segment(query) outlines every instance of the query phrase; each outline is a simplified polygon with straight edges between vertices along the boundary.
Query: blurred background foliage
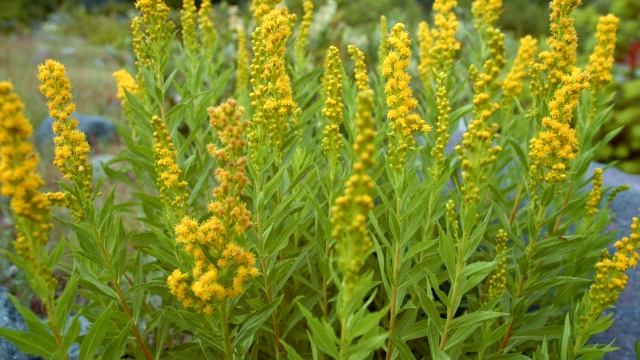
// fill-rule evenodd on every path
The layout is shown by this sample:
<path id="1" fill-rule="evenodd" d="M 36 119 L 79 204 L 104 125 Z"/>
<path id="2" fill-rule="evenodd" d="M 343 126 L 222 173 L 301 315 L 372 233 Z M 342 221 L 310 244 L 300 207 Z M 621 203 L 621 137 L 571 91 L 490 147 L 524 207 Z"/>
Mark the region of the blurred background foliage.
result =
<path id="1" fill-rule="evenodd" d="M 0 46 L 8 51 L 0 51 L 0 78 L 13 80 L 16 89 L 28 104 L 27 113 L 36 125 L 46 116 L 46 104 L 37 91 L 36 66 L 48 57 L 53 57 L 68 65 L 72 82 L 81 90 L 76 97 L 80 112 L 102 114 L 116 119 L 120 116 L 118 102 L 115 98 L 115 83 L 111 77 L 112 72 L 123 67 L 130 67 L 133 61 L 129 24 L 135 13 L 134 0 L 0 0 Z M 581 61 L 585 62 L 593 48 L 593 36 L 599 15 L 611 12 L 621 19 L 618 35 L 617 63 L 614 69 L 615 109 L 613 119 L 603 128 L 603 134 L 624 125 L 625 129 L 598 156 L 599 161 L 612 162 L 627 172 L 640 173 L 640 67 L 640 0 L 585 0 L 576 15 L 576 25 L 581 39 L 589 39 L 580 42 Z M 428 19 L 433 0 L 333 0 L 333 4 L 328 4 L 328 0 L 314 0 L 316 10 L 314 22 L 323 23 L 311 31 L 311 48 L 318 50 L 312 56 L 321 60 L 329 43 L 344 48 L 352 42 L 365 51 L 370 61 L 374 61 L 379 41 L 379 16 L 385 14 L 391 23 L 404 22 L 408 29 L 416 29 L 419 22 Z M 508 33 L 507 43 L 515 45 L 517 39 L 527 34 L 542 38 L 548 34 L 549 0 L 504 0 L 504 10 L 498 25 Z M 236 16 L 246 27 L 250 26 L 247 8 L 251 0 L 228 0 L 223 2 L 214 0 L 218 27 L 224 50 L 232 60 L 235 55 L 235 35 L 232 30 L 225 27 L 230 16 Z M 462 31 L 471 24 L 469 10 L 472 0 L 459 0 L 460 9 L 458 16 L 463 22 Z M 173 9 L 171 17 L 179 25 L 181 0 L 164 0 Z M 302 0 L 286 0 L 289 7 L 298 14 L 302 13 Z M 513 46 L 510 50 L 512 57 L 516 50 Z"/>

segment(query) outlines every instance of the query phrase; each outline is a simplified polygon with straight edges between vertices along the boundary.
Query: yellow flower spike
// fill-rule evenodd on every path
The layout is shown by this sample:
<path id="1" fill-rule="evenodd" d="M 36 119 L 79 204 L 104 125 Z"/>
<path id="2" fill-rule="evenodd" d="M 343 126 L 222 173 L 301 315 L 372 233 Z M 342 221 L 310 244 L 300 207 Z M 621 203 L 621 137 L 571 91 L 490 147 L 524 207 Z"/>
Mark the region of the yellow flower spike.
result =
<path id="1" fill-rule="evenodd" d="M 471 8 L 472 14 L 474 18 L 474 26 L 478 29 L 486 28 L 495 26 L 502 12 L 503 8 L 503 0 L 474 0 Z"/>
<path id="2" fill-rule="evenodd" d="M 148 67 L 150 64 L 150 60 L 144 49 L 143 40 L 144 42 L 144 33 L 141 29 L 142 19 L 137 16 L 132 19 L 131 29 L 132 27 L 132 42 L 134 53 L 136 59 L 135 63 L 136 67 Z"/>
<path id="3" fill-rule="evenodd" d="M 581 92 L 589 87 L 589 75 L 575 67 L 572 73 L 563 77 L 562 86 L 555 91 L 553 99 L 549 104 L 549 116 L 542 119 L 542 127 L 535 138 L 531 139 L 529 156 L 532 162 L 531 174 L 532 178 L 532 187 L 543 182 L 552 183 L 564 180 L 571 160 L 575 158 L 578 148 L 578 143 L 575 129 L 570 127 L 573 116 L 573 111 L 577 105 Z"/>
<path id="4" fill-rule="evenodd" d="M 376 163 L 372 155 L 375 151 L 374 139 L 376 135 L 373 129 L 374 123 L 372 116 L 373 106 L 373 92 L 370 88 L 358 93 L 356 101 L 357 105 L 356 116 L 357 136 L 353 148 L 358 157 L 353 166 L 352 174 L 347 181 L 343 195 L 337 198 L 332 213 L 333 237 L 337 239 L 336 248 L 339 255 L 339 264 L 343 277 L 344 300 L 349 299 L 359 276 L 359 272 L 364 264 L 366 256 L 373 245 L 366 229 L 367 214 L 373 209 L 374 203 L 370 193 L 374 185 L 369 173 Z"/>
<path id="5" fill-rule="evenodd" d="M 589 58 L 589 63 L 586 70 L 591 74 L 591 80 L 592 92 L 600 92 L 611 80 L 612 76 L 610 71 L 614 62 L 614 55 L 616 40 L 616 33 L 619 22 L 619 20 L 613 13 L 599 18 L 596 35 L 596 46 Z"/>
<path id="6" fill-rule="evenodd" d="M 153 116 L 151 120 L 151 126 L 153 130 L 155 167 L 157 176 L 157 186 L 160 193 L 161 202 L 167 206 L 173 208 L 179 213 L 183 213 L 188 203 L 188 199 L 189 195 L 186 191 L 187 182 L 179 179 L 182 172 L 177 163 L 177 152 L 174 147 L 171 137 L 163 121 L 157 116 Z"/>
<path id="7" fill-rule="evenodd" d="M 527 74 L 527 67 L 534 61 L 537 50 L 537 39 L 535 39 L 529 35 L 528 35 L 520 39 L 520 46 L 513 64 L 502 86 L 504 94 L 508 101 L 511 101 L 511 98 L 516 97 L 516 98 L 521 94 L 523 85 L 523 79 Z"/>
<path id="8" fill-rule="evenodd" d="M 381 65 L 383 60 L 387 55 L 389 50 L 388 37 L 388 21 L 386 16 L 382 15 L 379 20 L 380 24 L 380 43 L 378 49 L 378 60 Z"/>
<path id="9" fill-rule="evenodd" d="M 392 140 L 389 147 L 389 156 L 394 172 L 399 174 L 405 166 L 407 152 L 415 143 L 414 136 L 419 133 L 429 132 L 431 128 L 414 110 L 417 106 L 417 101 L 413 96 L 413 91 L 409 85 L 410 76 L 407 71 L 411 54 L 409 37 L 402 23 L 394 25 L 389 39 L 390 49 L 382 65 L 382 73 L 387 79 L 385 87 L 386 99 L 388 109 L 387 116 L 390 122 Z"/>
<path id="10" fill-rule="evenodd" d="M 367 72 L 364 53 L 359 49 L 353 45 L 348 45 L 348 53 L 350 54 L 351 58 L 355 65 L 354 74 L 357 86 L 360 92 L 370 88 L 369 83 L 369 78 Z"/>
<path id="11" fill-rule="evenodd" d="M 323 110 L 323 114 L 329 121 L 329 125 L 326 126 L 322 143 L 322 148 L 329 161 L 330 168 L 331 175 L 339 163 L 341 151 L 343 146 L 342 139 L 342 135 L 340 132 L 340 126 L 343 121 L 343 107 L 342 92 L 343 68 L 338 49 L 332 45 L 327 52 L 325 67 L 325 87 L 326 95 L 325 106 Z"/>
<path id="12" fill-rule="evenodd" d="M 176 269 L 166 281 L 172 293 L 186 307 L 192 307 L 197 311 L 209 314 L 225 299 L 240 295 L 244 292 L 244 285 L 250 278 L 258 276 L 259 272 L 254 266 L 256 261 L 254 255 L 235 242 L 251 226 L 250 213 L 240 198 L 249 182 L 245 172 L 247 161 L 245 155 L 247 143 L 244 137 L 249 124 L 243 117 L 244 109 L 231 99 L 216 108 L 209 108 L 209 118 L 211 126 L 218 132 L 219 147 L 212 144 L 207 147 L 211 155 L 217 159 L 218 167 L 215 174 L 219 185 L 213 192 L 215 200 L 208 205 L 212 216 L 201 223 L 187 215 L 174 229 L 177 243 L 183 245 L 185 250 L 193 256 L 196 265 L 188 274 Z"/>
<path id="13" fill-rule="evenodd" d="M 218 35 L 213 23 L 211 13 L 212 15 L 212 7 L 211 0 L 203 0 L 198 11 L 197 16 L 198 30 L 199 28 L 202 43 L 206 55 L 206 59 L 212 59 L 214 53 L 216 40 Z"/>
<path id="14" fill-rule="evenodd" d="M 196 54 L 199 50 L 197 42 L 196 30 L 196 8 L 194 0 L 182 0 L 183 6 L 180 12 L 181 14 L 181 30 L 184 48 L 191 54 Z"/>
<path id="15" fill-rule="evenodd" d="M 592 321 L 598 318 L 603 310 L 615 304 L 618 300 L 619 294 L 627 286 L 628 276 L 624 273 L 629 269 L 637 266 L 640 255 L 637 250 L 640 246 L 639 218 L 634 217 L 631 226 L 631 235 L 623 238 L 615 243 L 616 252 L 613 257 L 610 257 L 608 251 L 604 252 L 601 260 L 595 265 L 596 273 L 594 277 L 594 281 L 589 291 L 589 297 L 591 301 L 591 306 L 586 319 L 581 319 L 583 324 L 587 321 Z"/>
<path id="16" fill-rule="evenodd" d="M 450 135 L 448 134 L 447 130 L 449 126 L 449 114 L 451 109 L 448 97 L 449 96 L 446 84 L 446 73 L 439 73 L 437 80 L 437 102 L 438 113 L 436 129 L 436 144 L 432 149 L 430 154 L 434 159 L 434 164 L 430 171 L 433 179 L 438 178 L 444 168 L 445 152 L 445 147 L 448 143 Z"/>
<path id="17" fill-rule="evenodd" d="M 117 83 L 117 98 L 121 100 L 121 105 L 125 111 L 129 114 L 130 110 L 128 106 L 126 97 L 125 90 L 133 95 L 137 95 L 139 93 L 139 89 L 138 85 L 136 81 L 130 73 L 126 69 L 122 69 L 113 73 L 113 77 L 114 77 Z"/>
<path id="18" fill-rule="evenodd" d="M 49 201 L 52 206 L 64 207 L 69 208 L 70 206 L 69 198 L 67 194 L 60 192 L 46 192 L 48 193 L 43 193 L 43 196 Z"/>
<path id="19" fill-rule="evenodd" d="M 287 40 L 291 37 L 295 15 L 289 15 L 287 8 L 277 8 L 265 16 L 261 24 L 253 33 L 254 58 L 250 67 L 251 71 L 251 82 L 253 90 L 250 95 L 254 112 L 251 131 L 249 135 L 250 148 L 255 149 L 268 145 L 279 153 L 289 132 L 291 125 L 295 125 L 299 111 L 298 107 L 292 96 L 291 82 L 286 70 L 286 62 L 285 57 Z"/>
<path id="20" fill-rule="evenodd" d="M 237 44 L 237 55 L 236 78 L 236 94 L 239 95 L 243 93 L 247 90 L 249 83 L 250 72 L 249 65 L 249 57 L 248 52 L 246 46 L 246 37 L 243 29 L 239 27 L 237 30 L 238 41 Z"/>
<path id="21" fill-rule="evenodd" d="M 503 256 L 498 263 L 493 273 L 488 279 L 489 288 L 487 293 L 489 302 L 505 293 L 506 285 L 506 280 L 507 260 L 504 256 L 506 252 L 506 244 L 508 239 L 507 234 L 503 229 L 500 229 L 496 238 L 496 257 Z"/>
<path id="22" fill-rule="evenodd" d="M 308 0 L 303 2 L 304 13 L 302 19 L 299 29 L 297 40 L 295 47 L 296 54 L 300 57 L 304 56 L 308 42 L 309 33 L 309 29 L 312 23 L 313 17 L 314 6 L 312 1 Z"/>
<path id="23" fill-rule="evenodd" d="M 601 190 L 603 183 L 603 170 L 600 168 L 596 168 L 594 172 L 593 187 L 589 194 L 589 197 L 585 207 L 585 210 L 588 216 L 593 216 L 599 211 L 598 207 L 600 202 L 602 198 L 602 190 Z"/>
<path id="24" fill-rule="evenodd" d="M 460 43 L 456 40 L 455 36 L 459 26 L 459 23 L 453 10 L 457 5 L 457 0 L 435 0 L 433 5 L 434 17 L 434 27 L 432 30 L 432 36 L 435 40 L 431 53 L 432 58 L 436 59 L 436 70 L 434 74 L 442 72 L 447 73 L 452 69 L 453 64 L 453 60 L 460 49 Z"/>
<path id="25" fill-rule="evenodd" d="M 41 82 L 40 91 L 48 99 L 49 115 L 55 119 L 53 125 L 55 152 L 54 165 L 58 166 L 66 179 L 70 179 L 74 176 L 81 180 L 84 194 L 88 199 L 94 190 L 91 183 L 92 173 L 92 166 L 87 158 L 90 148 L 84 133 L 78 130 L 78 121 L 70 116 L 76 108 L 71 91 L 72 86 L 66 74 L 65 66 L 53 60 L 48 60 L 43 64 L 38 66 L 38 78 Z"/>
<path id="26" fill-rule="evenodd" d="M 576 63 L 577 37 L 577 33 L 574 24 L 574 20 L 570 14 L 581 4 L 581 0 L 553 0 L 550 5 L 552 10 L 550 17 L 551 24 L 550 25 L 551 35 L 547 40 L 550 47 L 550 51 L 544 51 L 538 54 L 544 65 L 549 71 L 549 82 L 553 89 L 559 87 L 562 79 L 565 74 L 570 74 Z"/>
<path id="27" fill-rule="evenodd" d="M 424 21 L 419 23 L 418 37 L 419 43 L 419 55 L 420 61 L 418 67 L 422 82 L 425 86 L 429 86 L 431 80 L 434 76 L 436 59 L 432 55 L 432 49 L 434 45 L 434 41 L 431 30 L 427 22 Z"/>
<path id="28" fill-rule="evenodd" d="M 30 123 L 23 113 L 24 105 L 13 91 L 13 87 L 10 82 L 2 81 L 0 85 L 0 172 L 1 192 L 2 196 L 11 197 L 10 206 L 14 214 L 17 233 L 15 244 L 16 253 L 30 264 L 33 271 L 37 273 L 46 281 L 50 291 L 54 291 L 57 284 L 52 271 L 43 265 L 46 255 L 45 245 L 48 241 L 48 234 L 52 227 L 50 219 L 50 200 L 38 190 L 44 185 L 44 181 L 36 171 L 39 159 L 32 143 L 28 140 L 33 130 Z"/>
<path id="29" fill-rule="evenodd" d="M 275 9 L 276 5 L 282 2 L 282 0 L 252 0 L 250 8 L 253 14 L 256 21 L 256 24 L 260 25 L 264 17 L 268 14 Z"/>

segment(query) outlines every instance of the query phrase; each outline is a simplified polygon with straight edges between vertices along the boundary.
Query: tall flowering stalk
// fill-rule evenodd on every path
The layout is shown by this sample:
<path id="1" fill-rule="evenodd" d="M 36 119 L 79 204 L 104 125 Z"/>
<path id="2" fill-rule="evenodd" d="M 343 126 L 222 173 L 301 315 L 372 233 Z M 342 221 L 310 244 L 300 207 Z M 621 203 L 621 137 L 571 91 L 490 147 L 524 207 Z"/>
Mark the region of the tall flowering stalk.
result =
<path id="1" fill-rule="evenodd" d="M 247 161 L 245 154 L 247 143 L 244 137 L 249 124 L 243 117 L 244 109 L 231 99 L 218 107 L 209 109 L 210 124 L 218 133 L 219 145 L 210 144 L 208 148 L 210 154 L 219 161 L 215 176 L 220 185 L 213 190 L 214 201 L 207 206 L 212 216 L 200 223 L 192 217 L 186 216 L 175 227 L 176 241 L 194 258 L 195 266 L 187 272 L 177 269 L 167 278 L 167 283 L 172 294 L 186 307 L 192 308 L 199 313 L 210 315 L 215 312 L 220 323 L 226 359 L 234 359 L 229 320 L 232 300 L 244 293 L 246 281 L 258 275 L 255 257 L 250 251 L 244 249 L 242 245 L 245 230 L 251 227 L 250 213 L 240 198 L 248 184 L 248 179 L 245 172 Z"/>
<path id="2" fill-rule="evenodd" d="M 604 87 L 610 83 L 612 78 L 611 71 L 614 61 L 614 55 L 616 40 L 616 33 L 619 22 L 619 20 L 613 13 L 599 18 L 596 34 L 596 46 L 589 58 L 589 63 L 586 70 L 591 74 L 591 90 L 594 94 L 600 92 Z"/>
<path id="3" fill-rule="evenodd" d="M 124 110 L 127 119 L 131 119 L 132 115 L 131 109 L 127 100 L 125 90 L 134 96 L 138 96 L 140 90 L 138 85 L 135 79 L 128 71 L 124 69 L 120 69 L 112 74 L 117 83 L 117 93 L 116 97 L 121 101 L 121 105 Z"/>
<path id="4" fill-rule="evenodd" d="M 237 54 L 236 77 L 236 96 L 239 96 L 247 91 L 249 84 L 250 73 L 249 64 L 249 55 L 246 46 L 246 37 L 244 31 L 241 27 L 238 27 L 237 32 Z"/>
<path id="5" fill-rule="evenodd" d="M 473 16 L 475 20 L 474 25 L 478 30 L 493 27 L 495 26 L 502 12 L 503 8 L 503 0 L 474 0 L 471 7 L 471 11 Z"/>
<path id="6" fill-rule="evenodd" d="M 14 245 L 18 256 L 24 260 L 21 264 L 28 275 L 30 285 L 38 297 L 44 304 L 49 318 L 48 323 L 59 350 L 58 356 L 68 359 L 63 342 L 62 331 L 65 325 L 56 323 L 55 305 L 57 281 L 52 268 L 47 265 L 48 253 L 46 248 L 49 238 L 48 234 L 51 229 L 51 203 L 48 198 L 65 198 L 59 193 L 46 195 L 39 190 L 45 183 L 36 171 L 39 159 L 33 145 L 28 139 L 32 133 L 32 126 L 23 113 L 24 105 L 13 91 L 13 85 L 3 80 L 0 84 L 0 179 L 2 196 L 10 197 L 10 207 L 13 212 L 17 235 Z"/>
<path id="7" fill-rule="evenodd" d="M 364 53 L 354 45 L 348 45 L 348 53 L 350 54 L 351 58 L 355 65 L 354 74 L 355 81 L 359 91 L 364 91 L 370 88 L 369 82 L 369 78 L 367 72 Z"/>
<path id="8" fill-rule="evenodd" d="M 325 67 L 325 87 L 326 95 L 325 106 L 323 109 L 323 115 L 328 119 L 329 123 L 325 128 L 322 143 L 322 148 L 328 160 L 331 178 L 333 178 L 340 161 L 341 151 L 343 147 L 342 136 L 340 132 L 340 126 L 343 121 L 343 111 L 342 88 L 343 70 L 338 49 L 332 46 L 327 52 Z"/>
<path id="9" fill-rule="evenodd" d="M 460 43 L 455 37 L 457 31 L 459 26 L 459 23 L 453 10 L 457 5 L 457 0 L 435 0 L 433 5 L 434 17 L 434 27 L 431 31 L 431 36 L 434 40 L 434 45 L 430 52 L 430 57 L 436 60 L 435 71 L 432 72 L 432 76 L 441 72 L 448 73 L 452 68 L 453 64 L 453 60 L 460 49 Z"/>
<path id="10" fill-rule="evenodd" d="M 308 0 L 303 2 L 303 7 L 304 13 L 302 19 L 298 32 L 297 41 L 295 45 L 295 52 L 299 64 L 304 57 L 307 50 L 307 46 L 309 38 L 309 29 L 311 26 L 313 20 L 313 16 L 314 6 L 312 1 Z"/>
<path id="11" fill-rule="evenodd" d="M 250 8 L 254 16 L 255 21 L 259 27 L 262 22 L 264 17 L 268 14 L 275 9 L 276 5 L 282 2 L 282 0 L 252 0 Z"/>
<path id="12" fill-rule="evenodd" d="M 338 315 L 340 319 L 341 326 L 340 359 L 348 359 L 347 352 L 350 346 L 350 340 L 348 336 L 348 321 L 354 310 L 350 305 L 356 297 L 363 295 L 355 293 L 359 278 L 359 274 L 373 244 L 368 234 L 366 225 L 369 212 L 373 209 L 374 203 L 370 193 L 374 189 L 374 184 L 369 174 L 375 165 L 375 160 L 372 156 L 375 152 L 374 140 L 376 135 L 372 116 L 373 104 L 373 92 L 370 88 L 360 92 L 356 98 L 357 106 L 356 124 L 358 133 L 353 149 L 358 157 L 353 166 L 352 174 L 347 181 L 343 195 L 337 198 L 332 211 L 331 221 L 333 228 L 333 236 L 336 240 L 336 248 L 338 255 L 338 263 L 342 277 Z"/>
<path id="13" fill-rule="evenodd" d="M 546 69 L 548 70 L 548 80 L 553 92 L 554 90 L 561 85 L 562 78 L 567 74 L 571 74 L 576 63 L 577 39 L 577 34 L 571 14 L 581 3 L 581 0 L 553 0 L 550 5 L 552 11 L 550 17 L 550 25 L 551 35 L 547 40 L 551 50 L 541 52 L 539 56 Z"/>
<path id="14" fill-rule="evenodd" d="M 413 92 L 409 84 L 411 78 L 407 70 L 411 53 L 408 34 L 404 29 L 404 24 L 400 23 L 394 26 L 388 40 L 390 47 L 388 54 L 384 59 L 382 67 L 382 73 L 387 79 L 385 86 L 386 100 L 388 110 L 387 115 L 391 130 L 388 156 L 390 169 L 394 177 L 392 180 L 396 197 L 396 220 L 402 227 L 402 201 L 403 195 L 401 191 L 409 150 L 413 148 L 415 144 L 414 135 L 429 132 L 431 128 L 414 110 L 417 106 L 417 101 L 413 96 Z M 402 261 L 402 255 L 407 244 L 400 238 L 395 238 L 394 243 L 394 255 L 392 259 L 393 287 L 391 297 L 391 305 L 389 331 L 389 337 L 393 336 L 395 326 L 397 311 L 400 307 L 398 303 L 398 283 L 399 265 Z M 393 343 L 389 340 L 387 350 L 387 359 L 391 358 L 393 350 Z"/>
<path id="15" fill-rule="evenodd" d="M 181 24 L 182 30 L 181 30 L 184 47 L 191 56 L 195 56 L 199 50 L 198 48 L 197 35 L 195 30 L 196 28 L 196 16 L 197 10 L 194 0 L 183 0 L 183 7 L 180 12 L 181 14 Z"/>
<path id="16" fill-rule="evenodd" d="M 419 57 L 420 61 L 418 67 L 421 79 L 426 88 L 430 88 L 430 83 L 433 78 L 435 70 L 436 58 L 433 57 L 432 50 L 434 44 L 434 40 L 432 30 L 426 20 L 419 23 L 418 33 L 419 47 Z"/>
<path id="17" fill-rule="evenodd" d="M 509 72 L 502 85 L 505 101 L 506 102 L 510 102 L 521 94 L 523 86 L 523 79 L 527 74 L 527 69 L 531 63 L 535 60 L 535 54 L 537 50 L 537 39 L 535 39 L 529 35 L 528 35 L 520 39 L 520 44 L 517 55 Z"/>
<path id="18" fill-rule="evenodd" d="M 58 167 L 67 180 L 77 179 L 81 185 L 81 191 L 88 200 L 94 191 L 91 181 L 92 175 L 92 166 L 87 157 L 90 147 L 83 132 L 78 130 L 78 120 L 71 116 L 76 109 L 71 90 L 72 86 L 67 76 L 65 66 L 53 60 L 48 60 L 43 64 L 38 66 L 38 78 L 41 83 L 39 88 L 41 92 L 48 100 L 47 104 L 50 116 L 55 119 L 53 126 L 55 153 L 54 165 Z M 72 204 L 72 213 L 75 219 L 80 219 L 84 216 L 76 200 Z"/>
<path id="19" fill-rule="evenodd" d="M 197 13 L 197 25 L 200 32 L 200 40 L 204 49 L 204 58 L 209 60 L 213 58 L 216 47 L 215 46 L 218 36 L 212 20 L 212 7 L 211 0 L 203 0 Z"/>

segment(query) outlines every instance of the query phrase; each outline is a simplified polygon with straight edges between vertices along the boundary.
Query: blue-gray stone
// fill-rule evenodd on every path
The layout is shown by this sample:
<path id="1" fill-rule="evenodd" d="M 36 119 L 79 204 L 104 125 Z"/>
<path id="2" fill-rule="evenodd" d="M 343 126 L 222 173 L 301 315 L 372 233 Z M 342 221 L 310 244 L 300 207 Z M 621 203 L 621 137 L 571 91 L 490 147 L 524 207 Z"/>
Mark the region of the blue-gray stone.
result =
<path id="1" fill-rule="evenodd" d="M 0 287 L 0 328 L 4 328 L 23 331 L 28 331 L 27 327 L 23 319 L 12 303 L 7 295 L 8 290 L 1 286 Z M 39 357 L 25 354 L 20 351 L 15 345 L 6 339 L 0 336 L 0 359 L 5 360 L 36 360 L 40 359 Z"/>
<path id="2" fill-rule="evenodd" d="M 71 116 L 78 120 L 78 129 L 86 134 L 87 140 L 92 147 L 99 145 L 101 143 L 111 143 L 117 138 L 117 132 L 115 126 L 111 121 L 101 116 L 83 114 L 79 113 L 75 113 Z M 53 139 L 54 135 L 52 129 L 53 122 L 56 121 L 51 117 L 47 117 L 42 122 L 38 128 L 35 135 L 36 144 L 40 152 L 44 155 L 53 153 Z"/>

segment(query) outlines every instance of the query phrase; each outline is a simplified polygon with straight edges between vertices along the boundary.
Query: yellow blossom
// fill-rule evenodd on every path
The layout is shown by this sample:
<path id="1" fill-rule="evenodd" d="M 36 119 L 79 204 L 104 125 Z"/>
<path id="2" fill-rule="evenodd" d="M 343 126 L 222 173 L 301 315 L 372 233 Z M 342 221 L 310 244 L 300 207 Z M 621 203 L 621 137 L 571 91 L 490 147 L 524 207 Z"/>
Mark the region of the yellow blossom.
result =
<path id="1" fill-rule="evenodd" d="M 369 174 L 375 163 L 373 156 L 375 149 L 373 142 L 375 138 L 374 123 L 371 113 L 373 109 L 373 92 L 370 88 L 357 94 L 357 113 L 356 117 L 357 135 L 353 148 L 358 157 L 353 166 L 352 174 L 347 181 L 343 195 L 337 198 L 332 211 L 333 236 L 337 239 L 336 247 L 339 257 L 339 264 L 344 280 L 344 291 L 343 296 L 348 299 L 358 278 L 359 271 L 364 264 L 365 258 L 373 244 L 368 234 L 366 227 L 368 213 L 373 209 L 374 203 L 370 193 L 374 189 L 374 184 Z"/>
<path id="2" fill-rule="evenodd" d="M 410 76 L 407 71 L 411 54 L 409 37 L 402 23 L 394 25 L 389 39 L 390 49 L 388 54 L 385 58 L 382 67 L 382 73 L 387 79 L 385 90 L 387 97 L 387 105 L 389 109 L 387 114 L 390 124 L 392 141 L 389 148 L 389 154 L 395 173 L 401 172 L 406 163 L 406 155 L 408 151 L 415 143 L 414 136 L 419 133 L 428 132 L 432 129 L 414 110 L 417 106 L 417 101 L 413 96 L 413 92 L 410 86 Z"/>
<path id="3" fill-rule="evenodd" d="M 585 207 L 585 210 L 588 216 L 592 216 L 596 214 L 599 210 L 598 209 L 599 204 L 602 197 L 602 186 L 603 170 L 600 168 L 596 168 L 594 172 L 593 187 L 589 194 L 589 197 Z"/>
<path id="4" fill-rule="evenodd" d="M 506 244 L 508 239 L 507 234 L 503 229 L 500 229 L 496 238 L 496 257 L 502 256 L 492 274 L 488 280 L 489 287 L 487 293 L 489 302 L 505 293 L 506 283 L 507 258 L 503 256 L 506 252 Z"/>
<path id="5" fill-rule="evenodd" d="M 518 52 L 511 69 L 503 83 L 503 89 L 505 97 L 510 98 L 519 96 L 522 90 L 523 80 L 527 73 L 527 68 L 534 60 L 537 49 L 537 40 L 528 35 L 520 39 L 520 45 Z"/>
<path id="6" fill-rule="evenodd" d="M 419 43 L 419 57 L 420 61 L 418 67 L 421 78 L 425 86 L 429 86 L 430 82 L 434 75 L 436 59 L 433 57 L 432 50 L 434 42 L 431 29 L 426 21 L 423 21 L 419 23 L 418 37 Z"/>
<path id="7" fill-rule="evenodd" d="M 474 26 L 478 29 L 486 28 L 495 26 L 498 19 L 503 9 L 503 0 L 475 0 L 472 4 L 471 10 L 474 18 L 475 19 Z"/>
<path id="8" fill-rule="evenodd" d="M 589 58 L 589 62 L 587 69 L 591 76 L 592 91 L 597 92 L 604 88 L 611 80 L 611 69 L 613 65 L 616 39 L 616 33 L 619 20 L 613 13 L 605 16 L 601 16 L 598 22 L 596 36 L 596 46 Z"/>
<path id="9" fill-rule="evenodd" d="M 436 179 L 444 168 L 445 152 L 445 147 L 448 143 L 450 136 L 447 131 L 449 124 L 449 114 L 451 109 L 448 97 L 449 96 L 445 82 L 446 82 L 446 74 L 440 73 L 437 79 L 437 102 L 438 114 L 436 128 L 436 143 L 430 153 L 434 160 L 434 164 L 430 171 L 432 178 Z"/>
<path id="10" fill-rule="evenodd" d="M 359 91 L 363 91 L 369 88 L 369 78 L 367 72 L 364 53 L 359 49 L 353 45 L 348 45 L 348 52 L 350 55 L 352 60 L 355 64 L 354 75 Z"/>
<path id="11" fill-rule="evenodd" d="M 196 14 L 196 8 L 194 0 L 182 0 L 183 6 L 181 13 L 181 30 L 183 42 L 185 48 L 189 53 L 193 54 L 197 53 L 198 49 L 197 39 L 195 30 Z"/>
<path id="12" fill-rule="evenodd" d="M 453 10 L 457 5 L 457 0 L 435 0 L 433 5 L 434 17 L 434 28 L 431 30 L 432 36 L 435 40 L 431 53 L 431 57 L 436 60 L 436 70 L 434 74 L 442 72 L 447 73 L 452 69 L 452 62 L 460 48 L 460 43 L 456 40 L 455 36 L 459 26 L 459 23 Z"/>
<path id="13" fill-rule="evenodd" d="M 273 10 L 274 10 L 276 5 L 283 1 L 281 0 L 252 0 L 250 8 L 253 14 L 257 24 L 260 25 L 264 17 Z"/>
<path id="14" fill-rule="evenodd" d="M 550 25 L 551 35 L 547 40 L 550 47 L 550 51 L 544 51 L 538 54 L 545 68 L 549 70 L 548 78 L 551 86 L 555 89 L 561 85 L 561 81 L 564 75 L 571 73 L 576 63 L 577 37 L 577 33 L 574 26 L 574 20 L 570 14 L 581 4 L 581 0 L 552 0 L 550 5 L 552 11 L 550 17 Z"/>
<path id="15" fill-rule="evenodd" d="M 204 50 L 205 55 L 206 55 L 205 59 L 211 60 L 213 58 L 215 47 L 215 43 L 217 39 L 217 32 L 214 26 L 213 22 L 211 18 L 212 9 L 211 0 L 203 0 L 197 13 L 198 17 L 197 21 L 198 23 L 198 28 L 200 31 L 201 39 Z"/>
<path id="16" fill-rule="evenodd" d="M 173 208 L 181 213 L 185 210 L 189 195 L 186 191 L 187 182 L 179 179 L 182 172 L 177 163 L 177 152 L 174 147 L 172 139 L 163 121 L 158 116 L 153 116 L 151 120 L 151 126 L 153 130 L 155 167 L 157 178 L 157 184 L 161 199 L 164 204 Z"/>
<path id="17" fill-rule="evenodd" d="M 121 104 L 123 108 L 126 112 L 130 112 L 127 102 L 125 90 L 134 96 L 138 94 L 139 90 L 138 84 L 131 74 L 125 69 L 121 69 L 113 73 L 113 77 L 114 77 L 117 83 L 117 98 L 121 100 Z"/>
<path id="18" fill-rule="evenodd" d="M 388 37 L 388 21 L 386 16 L 382 15 L 379 20 L 380 24 L 380 43 L 378 49 L 378 58 L 379 64 L 382 64 L 383 59 L 386 57 L 389 50 Z"/>
<path id="19" fill-rule="evenodd" d="M 237 30 L 238 41 L 237 44 L 237 55 L 236 78 L 236 94 L 238 95 L 242 94 L 246 91 L 249 84 L 249 77 L 250 73 L 249 66 L 249 57 L 248 52 L 246 46 L 246 37 L 243 29 L 239 27 Z"/>
<path id="20" fill-rule="evenodd" d="M 312 23 L 314 6 L 312 1 L 308 0 L 303 2 L 304 13 L 299 29 L 297 40 L 295 47 L 296 54 L 300 57 L 304 55 L 307 46 L 309 34 L 309 29 Z"/>
<path id="21" fill-rule="evenodd" d="M 343 121 L 343 111 L 342 90 L 343 70 L 339 52 L 336 47 L 331 46 L 327 52 L 325 64 L 325 73 L 324 78 L 326 95 L 325 106 L 323 110 L 323 114 L 329 121 L 329 125 L 326 126 L 322 143 L 323 150 L 329 161 L 331 171 L 333 171 L 339 162 L 341 150 L 343 146 L 342 139 L 342 135 L 340 132 L 340 126 Z"/>

